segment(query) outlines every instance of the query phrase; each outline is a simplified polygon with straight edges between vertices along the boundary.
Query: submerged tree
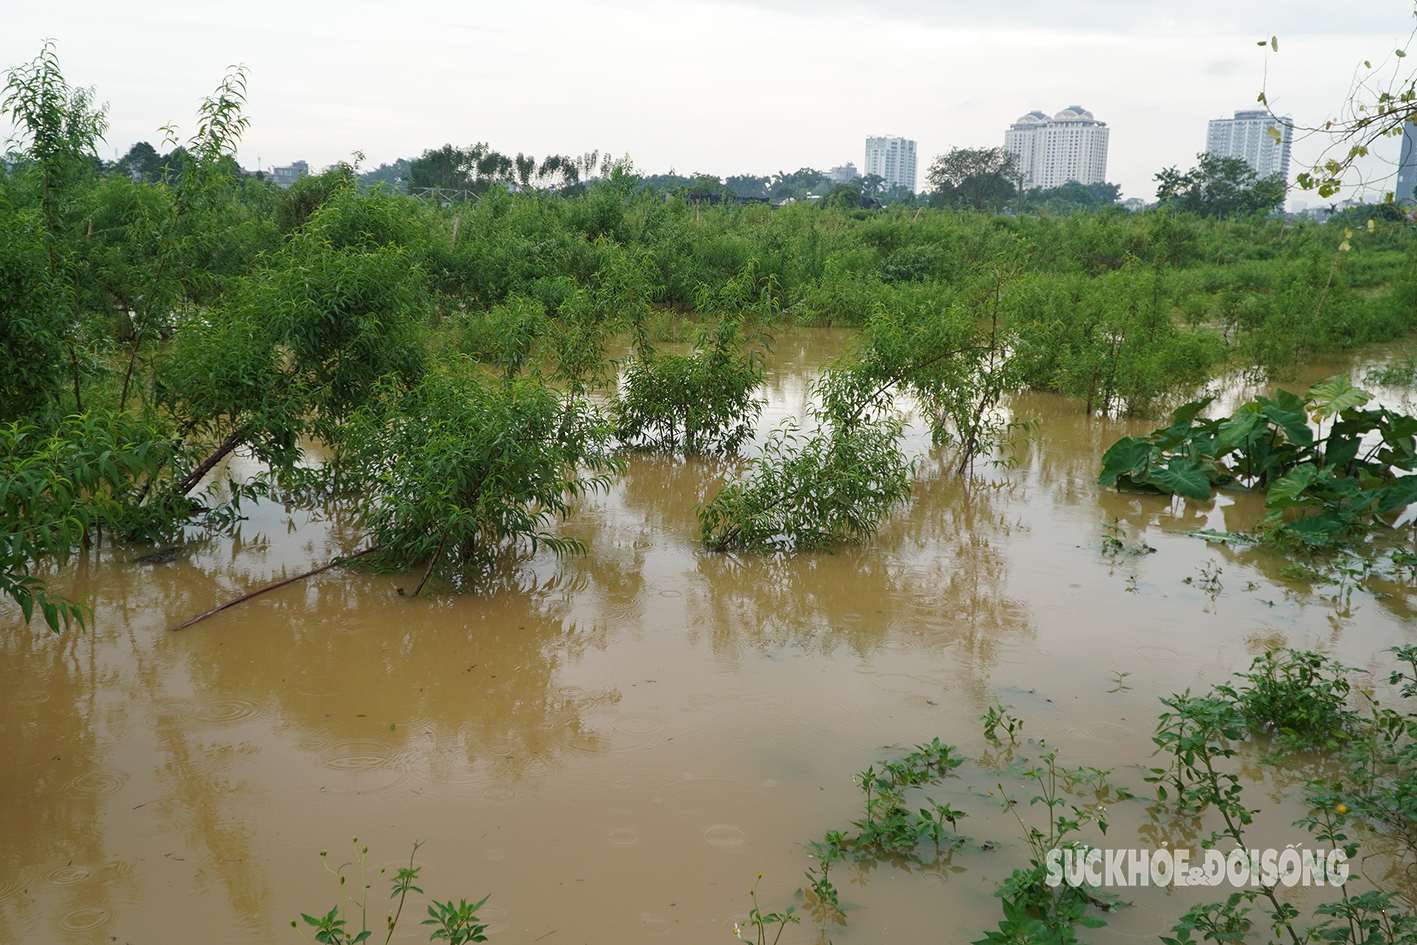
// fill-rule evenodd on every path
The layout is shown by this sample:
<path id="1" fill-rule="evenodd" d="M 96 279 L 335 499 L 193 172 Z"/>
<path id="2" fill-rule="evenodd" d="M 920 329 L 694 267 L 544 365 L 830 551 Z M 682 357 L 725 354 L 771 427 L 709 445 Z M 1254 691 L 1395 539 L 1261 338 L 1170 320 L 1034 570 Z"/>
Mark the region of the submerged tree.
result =
<path id="1" fill-rule="evenodd" d="M 762 382 L 769 330 L 776 310 L 775 283 L 770 277 L 761 279 L 755 260 L 718 292 L 701 285 L 696 309 L 710 321 L 698 333 L 695 352 L 683 356 L 655 351 L 641 331 L 636 353 L 625 366 L 624 389 L 614 405 L 618 439 L 634 447 L 698 454 L 713 452 L 734 452 L 750 436 L 762 404 L 753 394 Z"/>

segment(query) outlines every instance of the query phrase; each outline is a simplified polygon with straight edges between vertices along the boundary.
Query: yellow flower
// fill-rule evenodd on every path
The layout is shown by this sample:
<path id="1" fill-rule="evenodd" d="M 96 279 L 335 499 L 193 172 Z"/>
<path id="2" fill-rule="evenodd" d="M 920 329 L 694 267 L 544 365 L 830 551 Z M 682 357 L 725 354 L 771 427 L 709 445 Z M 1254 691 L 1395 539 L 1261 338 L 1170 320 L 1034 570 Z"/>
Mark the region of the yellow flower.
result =
<path id="1" fill-rule="evenodd" d="M 1347 812 L 1349 810 L 1345 804 L 1339 803 L 1335 809 L 1338 813 L 1342 814 Z"/>

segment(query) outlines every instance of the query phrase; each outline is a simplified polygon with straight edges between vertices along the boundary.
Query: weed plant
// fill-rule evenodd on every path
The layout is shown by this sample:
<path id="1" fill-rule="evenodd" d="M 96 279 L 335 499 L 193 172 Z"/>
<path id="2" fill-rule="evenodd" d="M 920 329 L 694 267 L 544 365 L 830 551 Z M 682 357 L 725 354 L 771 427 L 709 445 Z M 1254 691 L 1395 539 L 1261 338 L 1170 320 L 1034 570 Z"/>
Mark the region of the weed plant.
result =
<path id="1" fill-rule="evenodd" d="M 353 838 L 354 858 L 333 868 L 329 864 L 327 850 L 320 853 L 325 870 L 336 877 L 341 891 L 341 899 L 326 914 L 315 916 L 302 913 L 301 920 L 313 929 L 314 941 L 322 945 L 359 945 L 374 936 L 368 924 L 369 895 L 372 885 L 366 872 L 367 846 L 360 846 L 357 838 Z M 429 931 L 429 941 L 461 945 L 487 941 L 486 924 L 480 921 L 477 912 L 486 903 L 488 896 L 471 905 L 465 900 L 440 902 L 434 899 L 427 908 L 428 917 L 421 925 L 434 927 Z M 408 892 L 424 893 L 416 884 L 422 868 L 413 866 L 415 853 L 423 841 L 415 841 L 408 866 L 399 869 L 393 878 L 390 899 L 395 901 L 394 911 L 386 916 L 386 935 L 384 945 L 388 945 L 400 920 Z M 348 893 L 347 880 L 357 878 L 358 894 Z M 351 915 L 357 910 L 360 930 L 354 931 Z M 292 919 L 291 926 L 308 942 L 298 922 Z"/>

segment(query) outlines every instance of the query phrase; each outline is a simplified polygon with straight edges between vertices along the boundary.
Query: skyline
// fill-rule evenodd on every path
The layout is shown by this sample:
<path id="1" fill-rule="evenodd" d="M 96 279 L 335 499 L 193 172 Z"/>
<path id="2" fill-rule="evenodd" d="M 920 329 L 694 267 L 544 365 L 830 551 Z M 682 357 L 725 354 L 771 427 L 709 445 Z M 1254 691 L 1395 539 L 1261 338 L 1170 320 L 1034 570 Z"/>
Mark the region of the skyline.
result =
<path id="1" fill-rule="evenodd" d="M 390 21 L 375 4 L 311 2 L 284 7 L 279 20 L 232 20 L 228 7 L 206 0 L 176 10 L 144 0 L 115 9 L 82 0 L 59 0 L 42 8 L 12 11 L 0 47 L 0 67 L 29 62 L 51 36 L 70 84 L 96 87 L 97 99 L 110 104 L 110 130 L 99 154 L 110 161 L 142 139 L 164 150 L 160 126 L 176 122 L 182 139 L 191 133 L 196 104 L 216 87 L 230 62 L 247 65 L 249 129 L 237 155 L 244 167 L 267 168 L 303 159 L 319 168 L 363 150 L 365 169 L 443 145 L 485 141 L 503 152 L 628 154 L 642 173 L 764 174 L 863 162 L 865 137 L 884 133 L 915 139 L 921 168 L 952 147 L 1001 147 L 1008 124 L 1033 108 L 1055 111 L 1059 102 L 1083 104 L 1112 129 L 1107 175 L 1127 196 L 1154 197 L 1154 173 L 1173 164 L 1189 168 L 1205 145 L 1208 122 L 1250 106 L 1266 80 L 1272 106 L 1303 124 L 1318 123 L 1341 108 L 1356 63 L 1380 60 L 1411 34 L 1412 8 L 1367 0 L 1350 4 L 1341 23 L 1326 22 L 1316 3 L 1194 4 L 1178 19 L 1169 5 L 1096 0 L 1050 4 L 1022 2 L 981 10 L 962 3 L 894 2 L 862 10 L 846 3 L 761 0 L 743 3 L 550 0 L 532 18 L 501 5 L 422 2 Z M 1318 155 L 1313 141 L 1295 138 L 1293 171 Z M 870 70 L 888 63 L 894 79 L 888 95 Z M 1387 139 L 1374 150 L 1391 164 L 1400 139 Z M 1256 48 L 1257 40 L 1279 35 L 1278 54 Z"/>

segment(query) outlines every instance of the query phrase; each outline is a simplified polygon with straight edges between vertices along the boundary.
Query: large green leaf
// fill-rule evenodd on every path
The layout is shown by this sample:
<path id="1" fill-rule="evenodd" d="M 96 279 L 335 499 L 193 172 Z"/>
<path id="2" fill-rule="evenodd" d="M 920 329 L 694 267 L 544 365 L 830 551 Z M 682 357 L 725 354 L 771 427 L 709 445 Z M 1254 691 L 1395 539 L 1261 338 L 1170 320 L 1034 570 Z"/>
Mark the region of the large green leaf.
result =
<path id="1" fill-rule="evenodd" d="M 1218 444 L 1215 455 L 1220 457 L 1261 437 L 1267 437 L 1269 433 L 1267 420 L 1261 413 L 1247 405 L 1239 410 L 1231 417 L 1221 423 Z"/>
<path id="2" fill-rule="evenodd" d="M 1137 475 L 1145 470 L 1150 461 L 1151 447 L 1149 439 L 1145 437 L 1126 437 L 1116 442 L 1105 453 L 1103 459 L 1103 471 L 1098 481 L 1100 485 L 1113 485 L 1121 475 Z"/>
<path id="3" fill-rule="evenodd" d="M 1315 545 L 1325 544 L 1327 540 L 1342 530 L 1348 517 L 1339 510 L 1331 509 L 1318 515 L 1302 517 L 1283 526 L 1289 531 L 1301 538 L 1306 544 Z"/>
<path id="4" fill-rule="evenodd" d="M 1212 484 L 1204 468 L 1192 460 L 1180 457 L 1173 457 L 1165 467 L 1158 467 L 1151 470 L 1150 481 L 1173 493 L 1188 498 L 1201 500 L 1210 499 L 1212 490 Z"/>
<path id="5" fill-rule="evenodd" d="M 1381 492 L 1377 510 L 1379 514 L 1385 514 L 1396 511 L 1412 503 L 1417 501 L 1417 475 L 1410 475 L 1397 479 Z"/>
<path id="6" fill-rule="evenodd" d="M 1346 467 L 1356 458 L 1358 450 L 1361 444 L 1358 437 L 1343 437 L 1332 433 L 1328 438 L 1324 454 L 1324 462 L 1328 465 L 1341 468 Z"/>
<path id="7" fill-rule="evenodd" d="M 1299 446 L 1310 446 L 1313 442 L 1313 433 L 1308 425 L 1306 415 L 1301 411 L 1288 411 L 1272 405 L 1263 408 L 1263 415 L 1275 424 L 1283 429 L 1289 442 Z"/>
<path id="8" fill-rule="evenodd" d="M 1320 477 L 1320 469 L 1312 463 L 1304 463 L 1291 470 L 1270 487 L 1266 504 L 1272 508 L 1282 507 L 1293 502 L 1297 497 L 1315 483 Z"/>
<path id="9" fill-rule="evenodd" d="M 1371 394 L 1353 386 L 1349 377 L 1345 375 L 1337 375 L 1312 386 L 1308 395 L 1313 402 L 1314 413 L 1324 418 L 1336 415 L 1346 409 L 1359 407 L 1371 400 Z"/>

